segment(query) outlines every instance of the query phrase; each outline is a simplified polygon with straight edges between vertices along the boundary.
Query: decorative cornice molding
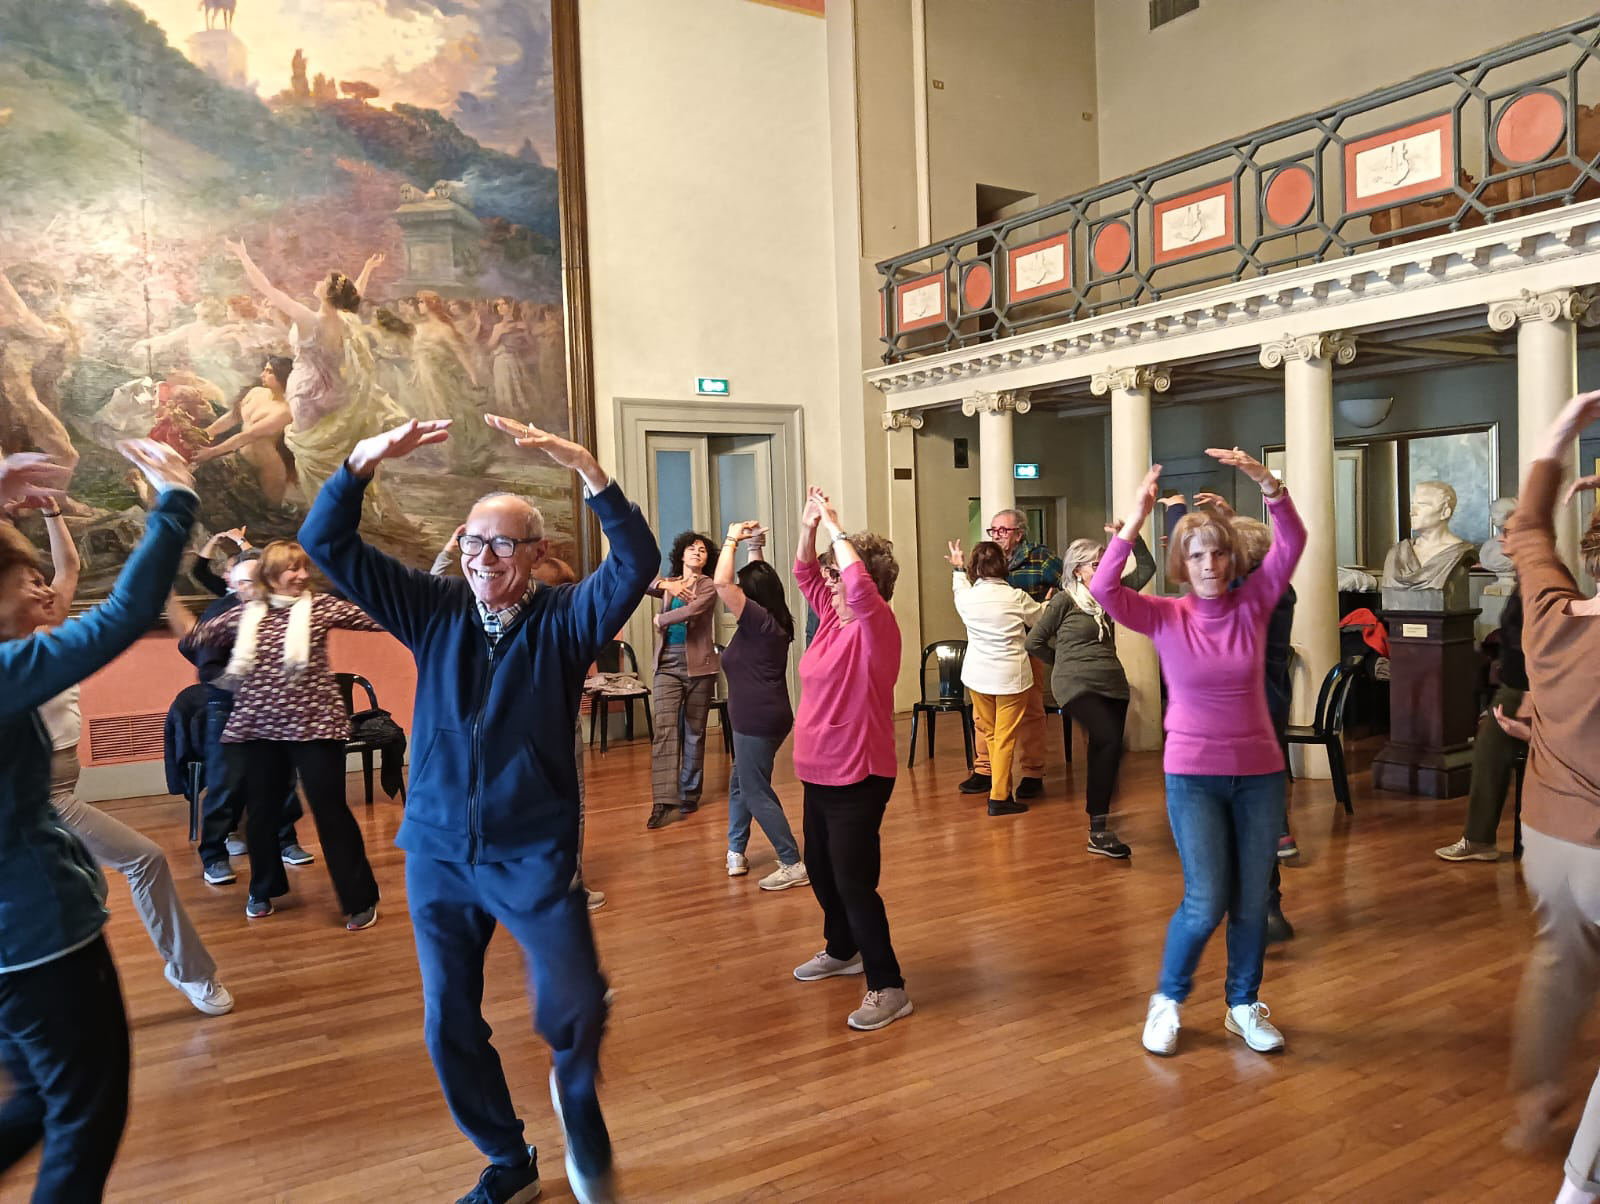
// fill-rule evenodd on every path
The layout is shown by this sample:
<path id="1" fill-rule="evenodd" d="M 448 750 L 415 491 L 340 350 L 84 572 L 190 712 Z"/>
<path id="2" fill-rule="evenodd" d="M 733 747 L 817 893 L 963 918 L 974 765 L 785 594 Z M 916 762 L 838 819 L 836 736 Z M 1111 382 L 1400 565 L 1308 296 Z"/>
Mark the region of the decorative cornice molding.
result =
<path id="1" fill-rule="evenodd" d="M 1091 392 L 1099 397 L 1113 390 L 1152 390 L 1158 393 L 1165 393 L 1171 388 L 1171 375 L 1169 370 L 1162 366 L 1139 366 L 1113 369 L 1093 374 L 1091 378 Z"/>
<path id="2" fill-rule="evenodd" d="M 917 359 L 870 368 L 863 374 L 870 385 L 915 407 L 955 404 L 984 385 L 1021 389 L 1079 379 L 1109 370 L 1108 360 L 1162 362 L 1255 348 L 1285 332 L 1285 320 L 1293 320 L 1303 333 L 1330 328 L 1345 330 L 1437 313 L 1479 311 L 1523 287 L 1541 293 L 1589 286 L 1600 274 L 1600 200 L 1591 200 L 1429 239 L 1218 285 L 1212 288 Z M 1600 302 L 1587 311 L 1591 320 L 1600 320 Z"/>
<path id="3" fill-rule="evenodd" d="M 980 391 L 962 400 L 961 405 L 962 413 L 969 417 L 979 413 L 996 414 L 1011 412 L 1026 414 L 1032 407 L 1026 390 L 1003 390 L 999 391 Z"/>
<path id="4" fill-rule="evenodd" d="M 921 430 L 926 422 L 923 416 L 913 411 L 883 411 L 881 417 L 883 431 L 890 432 L 902 429 Z"/>
<path id="5" fill-rule="evenodd" d="M 1355 360 L 1357 352 L 1355 339 L 1341 332 L 1329 332 L 1312 335 L 1288 336 L 1261 344 L 1259 362 L 1263 368 L 1276 369 L 1287 361 L 1306 362 L 1324 360 L 1332 364 L 1347 365 Z"/>
<path id="6" fill-rule="evenodd" d="M 1578 321 L 1590 326 L 1600 319 L 1600 307 L 1596 307 L 1594 291 L 1589 289 L 1561 289 L 1539 294 L 1524 288 L 1516 298 L 1491 304 L 1488 309 L 1488 324 L 1496 331 L 1509 331 L 1519 322 L 1539 321 L 1550 322 L 1558 320 Z"/>

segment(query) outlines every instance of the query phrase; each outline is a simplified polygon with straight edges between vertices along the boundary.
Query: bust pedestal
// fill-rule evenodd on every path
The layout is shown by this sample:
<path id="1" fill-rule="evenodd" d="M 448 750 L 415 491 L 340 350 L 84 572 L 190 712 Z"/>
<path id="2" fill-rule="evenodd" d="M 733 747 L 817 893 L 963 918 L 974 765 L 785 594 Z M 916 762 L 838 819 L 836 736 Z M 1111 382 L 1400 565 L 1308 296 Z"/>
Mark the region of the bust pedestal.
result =
<path id="1" fill-rule="evenodd" d="M 1390 740 L 1372 763 L 1372 780 L 1374 788 L 1448 799 L 1466 794 L 1470 787 L 1472 741 L 1477 725 L 1476 700 L 1477 669 L 1473 627 L 1477 609 L 1443 609 L 1443 598 L 1425 600 L 1415 595 L 1445 591 L 1412 591 L 1408 600 L 1423 603 L 1413 609 L 1384 609 L 1390 641 Z"/>

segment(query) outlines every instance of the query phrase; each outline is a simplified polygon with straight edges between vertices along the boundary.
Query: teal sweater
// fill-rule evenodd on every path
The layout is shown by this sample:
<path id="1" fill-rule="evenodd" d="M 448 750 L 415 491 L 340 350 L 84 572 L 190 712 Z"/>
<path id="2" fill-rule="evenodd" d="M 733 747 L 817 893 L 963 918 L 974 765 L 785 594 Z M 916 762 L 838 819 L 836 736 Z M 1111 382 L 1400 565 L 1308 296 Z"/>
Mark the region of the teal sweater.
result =
<path id="1" fill-rule="evenodd" d="M 87 852 L 59 821 L 50 800 L 51 742 L 37 713 L 38 706 L 107 665 L 150 629 L 161 613 L 195 516 L 197 497 L 185 489 L 165 491 L 148 517 L 145 535 L 125 565 L 109 597 L 94 609 L 52 630 L 21 639 L 0 642 L 0 973 L 23 970 L 69 953 L 95 939 L 106 921 L 104 878 Z"/>

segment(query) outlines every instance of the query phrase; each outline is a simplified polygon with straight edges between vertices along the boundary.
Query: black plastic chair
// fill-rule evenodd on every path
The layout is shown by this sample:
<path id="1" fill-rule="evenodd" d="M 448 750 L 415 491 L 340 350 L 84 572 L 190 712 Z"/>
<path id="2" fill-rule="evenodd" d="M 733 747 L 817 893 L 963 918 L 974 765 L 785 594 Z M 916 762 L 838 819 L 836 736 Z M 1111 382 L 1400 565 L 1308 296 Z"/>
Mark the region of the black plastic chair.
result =
<path id="1" fill-rule="evenodd" d="M 356 752 L 361 755 L 364 782 L 365 802 L 370 807 L 374 801 L 374 771 L 373 754 L 391 746 L 389 742 L 376 742 L 358 738 L 352 738 L 346 742 L 346 753 Z M 374 687 L 363 675 L 341 672 L 334 674 L 348 715 L 355 715 L 354 688 L 358 685 L 365 691 L 370 711 L 380 709 Z M 402 804 L 407 800 L 403 777 L 400 786 L 400 797 Z"/>
<path id="2" fill-rule="evenodd" d="M 728 715 L 728 704 L 725 681 L 719 673 L 714 689 L 714 696 L 709 704 L 708 713 L 717 713 L 720 718 L 720 726 L 727 755 L 732 759 L 734 755 L 734 743 Z M 714 645 L 719 661 L 726 648 L 720 644 Z"/>
<path id="3" fill-rule="evenodd" d="M 1306 744 L 1322 745 L 1326 749 L 1335 797 L 1348 815 L 1353 813 L 1343 747 L 1344 708 L 1358 668 L 1363 661 L 1358 657 L 1352 657 L 1334 665 L 1325 677 L 1319 692 L 1313 725 L 1288 725 L 1285 735 L 1285 745 Z"/>
<path id="4" fill-rule="evenodd" d="M 974 765 L 974 724 L 971 704 L 965 697 L 961 676 L 967 645 L 966 640 L 947 640 L 934 642 L 923 649 L 921 660 L 921 700 L 913 704 L 908 768 L 914 765 L 918 728 L 923 715 L 927 717 L 928 758 L 934 757 L 936 717 L 941 713 L 956 713 L 961 719 L 967 767 Z M 932 699 L 928 697 L 927 671 L 930 656 L 937 657 L 938 679 L 938 695 Z"/>
<path id="5" fill-rule="evenodd" d="M 1062 722 L 1062 732 L 1065 760 L 1070 765 L 1073 759 L 1072 750 L 1072 723 L 1070 715 L 1059 705 L 1052 701 L 1045 704 L 1044 710 L 1047 715 L 1054 714 L 1060 715 Z"/>
<path id="6" fill-rule="evenodd" d="M 637 689 L 624 692 L 585 689 L 584 694 L 591 700 L 589 744 L 594 742 L 598 723 L 601 752 L 606 752 L 608 745 L 608 724 L 600 721 L 602 716 L 609 717 L 610 703 L 619 701 L 624 704 L 625 738 L 631 740 L 635 733 L 633 703 L 643 701 L 647 730 L 653 740 L 653 721 L 650 698 L 652 694 L 640 677 L 638 659 L 630 645 L 624 641 L 612 640 L 601 648 L 595 659 L 595 666 L 599 672 L 608 674 L 631 673 L 640 682 Z"/>

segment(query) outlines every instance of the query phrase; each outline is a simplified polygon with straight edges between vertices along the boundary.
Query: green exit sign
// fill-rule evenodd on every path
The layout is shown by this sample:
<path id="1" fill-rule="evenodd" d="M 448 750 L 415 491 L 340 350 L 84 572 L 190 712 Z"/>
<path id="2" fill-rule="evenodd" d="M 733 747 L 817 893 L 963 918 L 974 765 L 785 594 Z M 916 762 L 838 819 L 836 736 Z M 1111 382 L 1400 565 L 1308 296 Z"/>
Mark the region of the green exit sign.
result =
<path id="1" fill-rule="evenodd" d="M 728 396 L 731 392 L 729 379 L 725 378 L 696 377 L 696 391 L 697 395 Z"/>

